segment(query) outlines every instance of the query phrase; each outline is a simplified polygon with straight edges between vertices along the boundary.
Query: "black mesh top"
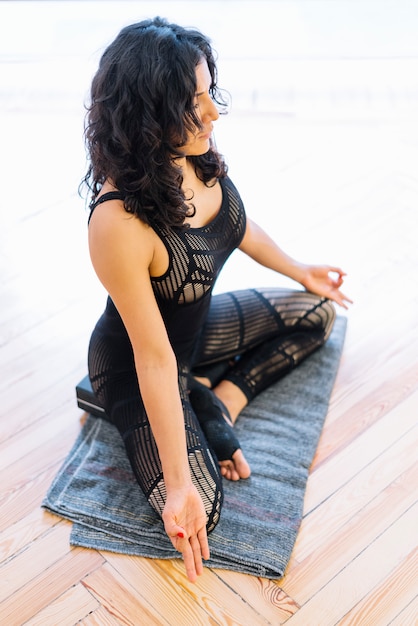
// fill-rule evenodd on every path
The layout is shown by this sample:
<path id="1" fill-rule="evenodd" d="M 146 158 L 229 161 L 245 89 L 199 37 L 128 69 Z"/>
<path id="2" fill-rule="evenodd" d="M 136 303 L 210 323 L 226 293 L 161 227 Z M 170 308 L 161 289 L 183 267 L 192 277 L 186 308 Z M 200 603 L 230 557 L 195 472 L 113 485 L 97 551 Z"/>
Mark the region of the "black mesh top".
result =
<path id="1" fill-rule="evenodd" d="M 220 271 L 233 250 L 240 244 L 244 235 L 246 222 L 244 206 L 237 190 L 229 178 L 220 179 L 222 191 L 222 202 L 220 210 L 210 223 L 200 228 L 181 228 L 174 230 L 164 229 L 156 225 L 152 227 L 166 246 L 169 257 L 169 267 L 165 274 L 159 277 L 151 277 L 152 287 L 172 345 L 179 362 L 189 362 L 198 336 L 206 317 L 210 301 L 210 295 Z M 118 318 L 121 326 L 120 333 L 126 334 L 122 321 L 111 299 L 108 298 L 106 313 L 111 319 L 112 333 L 115 329 L 115 323 Z M 118 191 L 102 195 L 92 209 L 104 201 L 114 199 L 123 199 L 123 194 Z"/>

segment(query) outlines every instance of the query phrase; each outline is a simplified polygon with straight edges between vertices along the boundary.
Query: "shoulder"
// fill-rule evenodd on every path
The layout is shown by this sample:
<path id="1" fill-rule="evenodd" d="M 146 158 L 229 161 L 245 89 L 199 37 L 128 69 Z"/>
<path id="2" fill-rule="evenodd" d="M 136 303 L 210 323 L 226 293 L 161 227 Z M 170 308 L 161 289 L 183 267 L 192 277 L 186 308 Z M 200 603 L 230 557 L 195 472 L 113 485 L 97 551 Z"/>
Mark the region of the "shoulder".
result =
<path id="1" fill-rule="evenodd" d="M 136 216 L 126 211 L 121 199 L 107 201 L 97 205 L 91 217 L 89 228 L 89 246 L 92 263 L 97 276 L 111 298 L 123 321 L 133 347 L 141 346 L 141 354 L 148 354 L 160 346 L 163 352 L 171 348 L 164 332 L 164 324 L 160 315 L 151 283 L 150 270 L 154 259 L 156 235 L 152 228 L 143 222 Z"/>
<path id="2" fill-rule="evenodd" d="M 222 187 L 228 189 L 232 192 L 238 196 L 239 196 L 239 193 L 235 185 L 229 176 L 230 175 L 226 175 L 225 177 L 219 179 L 220 183 Z"/>
<path id="3" fill-rule="evenodd" d="M 223 194 L 228 200 L 229 214 L 232 221 L 235 224 L 242 234 L 245 229 L 246 221 L 246 213 L 244 203 L 238 190 L 229 177 L 227 176 L 220 181 L 223 189 Z"/>
<path id="4" fill-rule="evenodd" d="M 122 199 L 110 199 L 105 202 L 97 204 L 89 222 L 88 237 L 91 258 L 96 269 L 107 265 L 128 264 L 132 263 L 138 266 L 149 267 L 154 254 L 155 234 L 151 227 L 146 224 L 136 216 L 127 212 Z"/>
<path id="5" fill-rule="evenodd" d="M 237 188 L 230 178 L 227 176 L 219 180 L 221 184 L 224 193 L 226 190 L 229 200 L 233 202 L 243 211 L 244 209 L 244 204 L 240 194 Z"/>

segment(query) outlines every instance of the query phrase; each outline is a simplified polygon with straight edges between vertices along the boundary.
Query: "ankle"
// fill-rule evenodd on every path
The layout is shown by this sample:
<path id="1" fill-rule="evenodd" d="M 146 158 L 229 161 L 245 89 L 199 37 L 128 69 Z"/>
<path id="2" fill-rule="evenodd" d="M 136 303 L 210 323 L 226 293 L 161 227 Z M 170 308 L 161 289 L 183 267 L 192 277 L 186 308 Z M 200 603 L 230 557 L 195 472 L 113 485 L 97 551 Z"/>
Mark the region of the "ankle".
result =
<path id="1" fill-rule="evenodd" d="M 226 380 L 221 380 L 213 390 L 215 394 L 225 405 L 228 409 L 233 424 L 242 410 L 249 403 L 244 393 L 233 382 Z"/>
<path id="2" fill-rule="evenodd" d="M 210 389 L 212 388 L 212 386 L 211 382 L 208 378 L 196 376 L 193 376 L 193 379 L 199 383 Z"/>

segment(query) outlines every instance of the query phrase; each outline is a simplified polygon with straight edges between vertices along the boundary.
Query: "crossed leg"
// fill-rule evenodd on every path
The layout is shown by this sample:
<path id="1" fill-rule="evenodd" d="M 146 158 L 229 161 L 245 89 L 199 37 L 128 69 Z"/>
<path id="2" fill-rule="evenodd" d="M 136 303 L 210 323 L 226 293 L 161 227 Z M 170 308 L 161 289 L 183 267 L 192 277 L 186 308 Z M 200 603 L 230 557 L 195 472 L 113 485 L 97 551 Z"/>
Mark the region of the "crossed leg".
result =
<path id="1" fill-rule="evenodd" d="M 309 355 L 325 343 L 331 331 L 335 317 L 334 306 L 327 300 L 308 292 L 283 289 L 252 289 L 221 294 L 213 297 L 207 322 L 203 330 L 192 370 L 195 377 L 212 389 L 214 394 L 225 406 L 233 424 L 242 410 L 258 394 L 290 371 Z M 219 460 L 222 475 L 231 480 L 249 477 L 250 468 L 240 447 L 227 459 Z"/>

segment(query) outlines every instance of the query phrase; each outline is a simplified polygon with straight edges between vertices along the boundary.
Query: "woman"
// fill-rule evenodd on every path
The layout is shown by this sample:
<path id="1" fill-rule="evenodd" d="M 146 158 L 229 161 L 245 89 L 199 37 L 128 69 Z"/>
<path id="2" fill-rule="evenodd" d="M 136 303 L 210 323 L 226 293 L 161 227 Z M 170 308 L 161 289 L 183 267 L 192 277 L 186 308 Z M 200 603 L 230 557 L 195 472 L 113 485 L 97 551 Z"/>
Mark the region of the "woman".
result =
<path id="1" fill-rule="evenodd" d="M 90 165 L 85 180 L 92 194 L 88 244 L 94 269 L 109 295 L 106 309 L 93 331 L 89 348 L 89 375 L 95 393 L 121 434 L 136 478 L 151 505 L 161 516 L 172 545 L 182 553 L 188 577 L 193 582 L 202 571 L 202 560 L 209 557 L 207 534 L 218 523 L 222 502 L 222 477 L 231 480 L 247 479 L 251 472 L 231 425 L 248 402 L 324 343 L 330 334 L 335 315 L 330 299 L 345 307 L 349 299 L 340 292 L 344 273 L 338 267 L 306 266 L 288 257 L 245 213 L 239 194 L 227 175 L 227 167 L 211 141 L 213 125 L 225 104 L 217 88 L 216 66 L 209 41 L 197 31 L 187 30 L 158 18 L 125 27 L 104 53 L 92 85 L 86 128 Z M 256 261 L 299 282 L 306 290 L 245 290 L 211 296 L 217 275 L 231 252 L 237 247 Z"/>

